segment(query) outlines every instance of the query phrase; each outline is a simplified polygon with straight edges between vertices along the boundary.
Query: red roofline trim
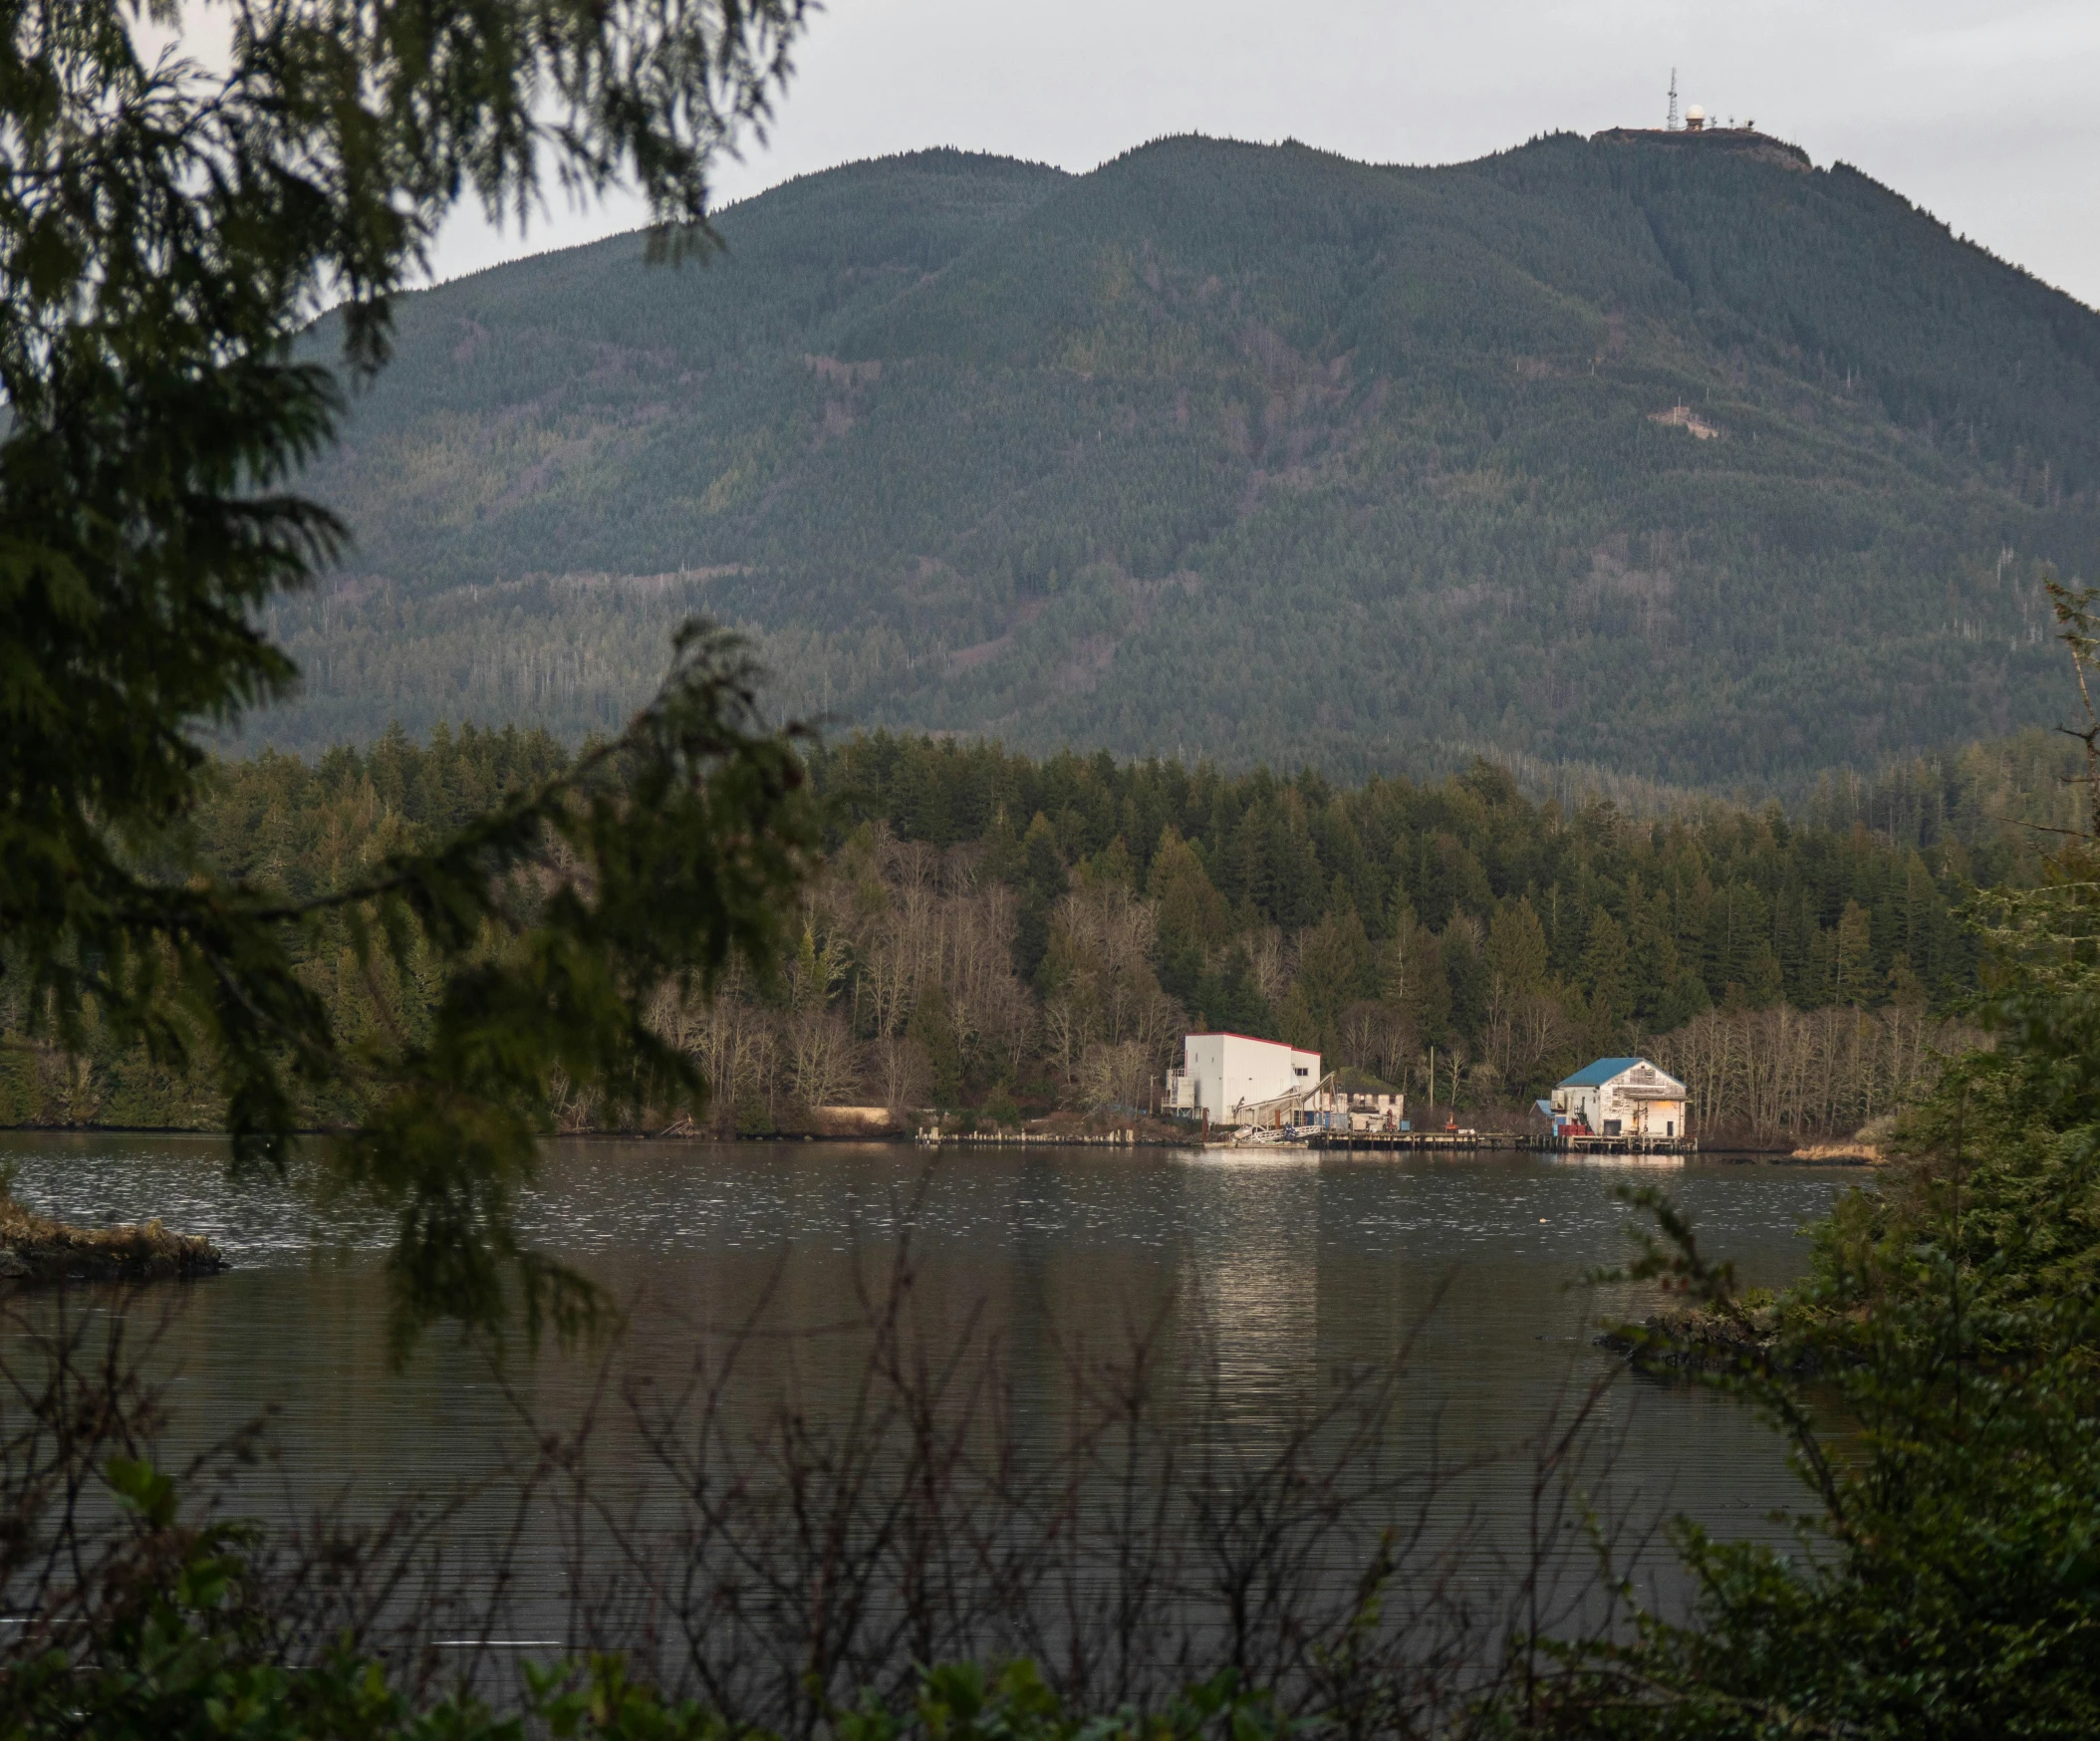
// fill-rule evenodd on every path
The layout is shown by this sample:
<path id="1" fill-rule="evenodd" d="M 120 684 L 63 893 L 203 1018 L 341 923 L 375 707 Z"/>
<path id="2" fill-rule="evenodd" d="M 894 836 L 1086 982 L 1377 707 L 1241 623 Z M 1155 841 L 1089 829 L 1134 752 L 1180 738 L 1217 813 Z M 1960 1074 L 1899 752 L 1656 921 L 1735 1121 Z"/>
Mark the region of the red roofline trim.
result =
<path id="1" fill-rule="evenodd" d="M 1287 1050 L 1306 1056 L 1320 1056 L 1315 1050 L 1295 1048 L 1287 1043 L 1260 1039 L 1229 1031 L 1205 1031 L 1183 1035 L 1184 1039 L 1211 1038 L 1232 1038 L 1256 1044 Z"/>

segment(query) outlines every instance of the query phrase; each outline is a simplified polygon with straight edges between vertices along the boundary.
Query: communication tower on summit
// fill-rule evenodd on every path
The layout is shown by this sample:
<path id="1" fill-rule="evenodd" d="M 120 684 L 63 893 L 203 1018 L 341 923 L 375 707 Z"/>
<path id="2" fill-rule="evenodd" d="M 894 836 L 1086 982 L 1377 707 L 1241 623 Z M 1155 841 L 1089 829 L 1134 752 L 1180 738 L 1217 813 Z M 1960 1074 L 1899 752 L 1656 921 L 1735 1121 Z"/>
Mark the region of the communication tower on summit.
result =
<path id="1" fill-rule="evenodd" d="M 1673 67 L 1671 77 L 1666 130 L 1675 131 L 1680 129 L 1679 106 L 1677 84 L 1677 69 Z"/>

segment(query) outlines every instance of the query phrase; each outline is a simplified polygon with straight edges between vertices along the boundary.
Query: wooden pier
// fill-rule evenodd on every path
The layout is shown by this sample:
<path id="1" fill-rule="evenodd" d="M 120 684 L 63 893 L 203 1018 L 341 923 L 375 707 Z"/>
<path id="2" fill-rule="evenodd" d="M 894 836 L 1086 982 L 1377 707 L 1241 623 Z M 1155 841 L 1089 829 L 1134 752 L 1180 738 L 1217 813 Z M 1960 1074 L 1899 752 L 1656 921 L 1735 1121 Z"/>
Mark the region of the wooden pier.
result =
<path id="1" fill-rule="evenodd" d="M 1478 1129 L 1375 1130 L 1305 1129 L 1300 1132 L 1276 1132 L 1253 1142 L 1215 1131 L 1206 1138 L 1192 1130 L 1184 1139 L 1125 1127 L 1086 1133 L 997 1129 L 960 1132 L 921 1128 L 913 1137 L 921 1146 L 1009 1145 L 1209 1147 L 1254 1150 L 1448 1154 L 1498 1152 L 1527 1152 L 1578 1158 L 1613 1156 L 1675 1158 L 1698 1152 L 1696 1140 L 1624 1136 L 1551 1136 Z"/>
<path id="2" fill-rule="evenodd" d="M 1066 1133 L 997 1128 L 964 1132 L 942 1131 L 936 1128 L 920 1128 L 913 1134 L 916 1144 L 930 1147 L 965 1145 L 1010 1145 L 1021 1144 L 1063 1146 L 1186 1146 L 1178 1142 L 1168 1142 L 1157 1136 L 1140 1136 L 1135 1128 L 1125 1127 L 1101 1132 L 1080 1132 Z"/>
<path id="3" fill-rule="evenodd" d="M 1539 1152 L 1566 1154 L 1575 1156 L 1596 1155 L 1671 1157 L 1681 1158 L 1699 1152 L 1698 1139 L 1689 1137 L 1617 1136 L 1582 1135 L 1527 1139 L 1527 1145 Z"/>
<path id="4" fill-rule="evenodd" d="M 1463 1128 L 1455 1130 L 1356 1131 L 1312 1129 L 1302 1140 L 1307 1147 L 1324 1150 L 1465 1152 L 1485 1150 L 1517 1150 L 1527 1145 L 1524 1139 L 1509 1133 Z"/>
<path id="5" fill-rule="evenodd" d="M 1385 1152 L 1531 1152 L 1575 1157 L 1596 1156 L 1643 1156 L 1679 1158 L 1698 1151 L 1696 1139 L 1637 1136 L 1549 1136 L 1469 1129 L 1434 1130 L 1366 1131 L 1314 1130 L 1304 1138 L 1305 1145 L 1318 1150 Z"/>

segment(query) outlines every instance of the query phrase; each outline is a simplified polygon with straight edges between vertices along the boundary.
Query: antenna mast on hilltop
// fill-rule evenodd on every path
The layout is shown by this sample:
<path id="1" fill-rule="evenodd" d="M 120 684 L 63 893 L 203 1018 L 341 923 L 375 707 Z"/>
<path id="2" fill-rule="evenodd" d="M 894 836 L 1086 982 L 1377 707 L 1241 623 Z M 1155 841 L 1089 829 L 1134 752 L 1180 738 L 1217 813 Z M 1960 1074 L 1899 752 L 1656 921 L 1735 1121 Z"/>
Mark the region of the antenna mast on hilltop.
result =
<path id="1" fill-rule="evenodd" d="M 1673 66 L 1670 84 L 1668 114 L 1666 124 L 1666 130 L 1674 131 L 1679 130 L 1680 126 L 1677 81 L 1677 69 Z"/>

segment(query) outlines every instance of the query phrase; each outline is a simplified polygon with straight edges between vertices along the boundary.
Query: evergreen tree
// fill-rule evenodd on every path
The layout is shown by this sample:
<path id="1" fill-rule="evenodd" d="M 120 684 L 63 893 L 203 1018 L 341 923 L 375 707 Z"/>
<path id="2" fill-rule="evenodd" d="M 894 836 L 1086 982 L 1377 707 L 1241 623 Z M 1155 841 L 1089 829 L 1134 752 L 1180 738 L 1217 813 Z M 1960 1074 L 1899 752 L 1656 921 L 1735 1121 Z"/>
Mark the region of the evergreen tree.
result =
<path id="1" fill-rule="evenodd" d="M 1544 930 L 1527 896 L 1519 895 L 1514 901 L 1501 903 L 1490 922 L 1486 946 L 1486 968 L 1504 995 L 1516 997 L 1543 989 L 1547 978 L 1548 952 Z"/>
<path id="2" fill-rule="evenodd" d="M 1582 982 L 1593 1016 L 1603 1032 L 1614 1032 L 1631 1012 L 1633 989 L 1625 930 L 1609 912 L 1600 907 L 1594 912 L 1588 926 L 1581 967 Z"/>
<path id="3" fill-rule="evenodd" d="M 310 583 L 345 548 L 349 525 L 287 482 L 336 435 L 345 397 L 327 367 L 293 349 L 326 304 L 347 371 L 369 378 L 389 358 L 392 310 L 463 192 L 496 209 L 528 206 L 546 173 L 587 192 L 633 177 L 672 252 L 703 234 L 710 153 L 768 101 L 801 18 L 796 0 L 680 7 L 292 0 L 241 13 L 224 68 L 139 59 L 137 10 L 106 0 L 7 11 L 0 44 L 0 960 L 18 1020 L 78 1051 L 103 1032 L 167 1071 L 214 1070 L 237 1163 L 283 1163 L 307 1087 L 354 1089 L 360 1125 L 342 1163 L 397 1217 L 394 1279 L 401 1334 L 435 1311 L 500 1321 L 506 1288 L 572 1322 L 595 1296 L 517 1246 L 509 1205 L 531 1165 L 556 1071 L 614 1106 L 700 1096 L 704 1084 L 644 1020 L 660 987 L 711 982 L 736 956 L 771 962 L 807 830 L 795 800 L 801 766 L 756 714 L 752 668 L 733 643 L 697 627 L 678 636 L 664 690 L 613 744 L 478 815 L 464 785 L 426 795 L 456 825 L 429 852 L 386 854 L 363 879 L 297 898 L 270 880 L 211 873 L 183 826 L 205 796 L 207 759 L 198 739 L 291 689 L 298 668 L 266 628 L 280 598 Z M 353 954 L 398 980 L 443 968 L 421 1030 L 348 1054 L 324 998 L 297 968 L 308 925 L 349 914 Z"/>

